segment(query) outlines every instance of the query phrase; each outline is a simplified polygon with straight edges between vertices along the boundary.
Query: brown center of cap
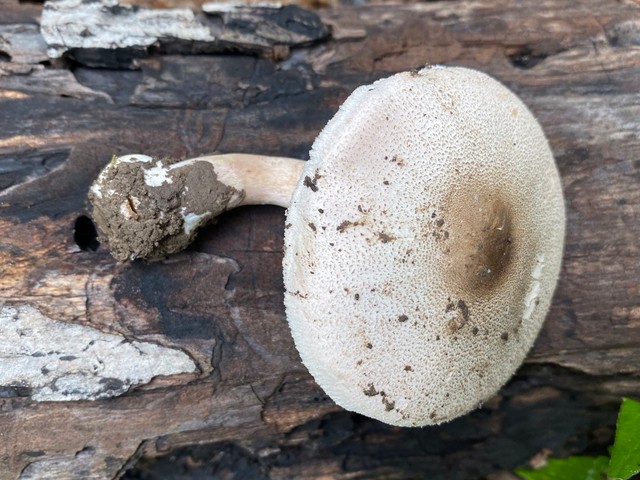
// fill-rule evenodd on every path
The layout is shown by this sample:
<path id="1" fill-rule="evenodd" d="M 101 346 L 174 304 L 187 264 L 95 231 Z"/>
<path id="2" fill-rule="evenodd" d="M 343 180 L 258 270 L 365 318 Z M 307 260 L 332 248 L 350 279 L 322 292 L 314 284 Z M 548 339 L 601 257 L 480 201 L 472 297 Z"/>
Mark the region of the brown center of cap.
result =
<path id="1" fill-rule="evenodd" d="M 514 224 L 514 212 L 506 199 L 496 192 L 488 192 L 475 188 L 471 190 L 459 191 L 449 196 L 448 207 L 452 221 L 449 225 L 450 240 L 447 245 L 451 263 L 451 280 L 462 290 L 478 296 L 483 296 L 491 293 L 505 281 L 509 274 L 514 249 L 517 245 Z"/>

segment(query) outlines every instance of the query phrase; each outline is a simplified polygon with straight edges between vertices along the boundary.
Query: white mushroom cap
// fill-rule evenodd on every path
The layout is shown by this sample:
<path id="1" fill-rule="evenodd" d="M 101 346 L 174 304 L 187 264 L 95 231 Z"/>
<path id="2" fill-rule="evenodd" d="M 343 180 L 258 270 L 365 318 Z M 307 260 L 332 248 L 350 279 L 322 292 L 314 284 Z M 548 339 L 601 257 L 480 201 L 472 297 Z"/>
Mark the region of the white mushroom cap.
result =
<path id="1" fill-rule="evenodd" d="M 290 328 L 304 364 L 327 394 L 342 407 L 394 425 L 415 426 L 440 423 L 469 412 L 495 393 L 513 374 L 531 347 L 546 315 L 559 273 L 563 247 L 565 216 L 559 175 L 549 146 L 538 123 L 522 102 L 499 82 L 480 72 L 462 68 L 432 67 L 416 73 L 401 73 L 355 90 L 316 140 L 288 211 L 284 261 L 285 301 Z"/>

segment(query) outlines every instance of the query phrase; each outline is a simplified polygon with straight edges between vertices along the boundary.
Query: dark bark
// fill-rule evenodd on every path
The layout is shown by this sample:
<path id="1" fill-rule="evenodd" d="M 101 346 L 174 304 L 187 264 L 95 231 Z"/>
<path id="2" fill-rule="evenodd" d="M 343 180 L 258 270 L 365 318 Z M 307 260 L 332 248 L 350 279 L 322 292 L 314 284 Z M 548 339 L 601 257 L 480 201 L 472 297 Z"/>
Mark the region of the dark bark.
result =
<path id="1" fill-rule="evenodd" d="M 480 478 L 522 465 L 546 447 L 556 456 L 604 453 L 612 440 L 619 397 L 637 394 L 640 384 L 640 193 L 640 6 L 632 1 L 601 0 L 514 2 L 472 0 L 387 6 L 346 7 L 319 12 L 323 22 L 333 25 L 332 38 L 316 45 L 298 48 L 282 61 L 242 54 L 141 54 L 133 70 L 94 69 L 65 59 L 45 64 L 0 44 L 0 275 L 0 306 L 33 306 L 49 319 L 84 326 L 137 341 L 179 349 L 197 365 L 197 371 L 153 379 L 117 397 L 83 401 L 39 402 L 29 384 L 0 386 L 0 478 L 51 478 L 174 478 L 207 473 L 226 478 Z M 465 65 L 486 71 L 517 92 L 541 121 L 561 171 L 567 203 L 568 225 L 564 265 L 552 309 L 528 360 L 506 387 L 480 410 L 442 426 L 419 429 L 396 429 L 339 409 L 324 395 L 301 364 L 288 331 L 282 301 L 281 261 L 284 212 L 276 207 L 246 207 L 224 215 L 215 226 L 205 229 L 187 252 L 161 262 L 118 264 L 93 239 L 84 204 L 88 186 L 113 154 L 141 152 L 156 156 L 186 157 L 218 151 L 258 152 L 305 158 L 315 136 L 355 86 L 429 63 Z M 3 1 L 0 27 L 36 23 L 40 5 Z"/>

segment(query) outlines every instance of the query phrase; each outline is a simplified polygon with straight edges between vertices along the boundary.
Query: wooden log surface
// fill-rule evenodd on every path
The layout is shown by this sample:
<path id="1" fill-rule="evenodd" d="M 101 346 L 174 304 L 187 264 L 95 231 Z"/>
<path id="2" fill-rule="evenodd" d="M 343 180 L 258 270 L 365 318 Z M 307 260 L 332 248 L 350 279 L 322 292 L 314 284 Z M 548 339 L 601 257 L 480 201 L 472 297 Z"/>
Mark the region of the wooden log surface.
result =
<path id="1" fill-rule="evenodd" d="M 553 455 L 604 454 L 613 437 L 617 407 L 622 395 L 639 396 L 640 380 L 640 4 L 631 0 L 595 0 L 520 2 L 473 0 L 335 7 L 316 12 L 333 33 L 314 42 L 269 53 L 249 49 L 219 53 L 162 48 L 108 57 L 128 61 L 103 68 L 92 66 L 97 53 L 49 60 L 38 27 L 42 5 L 0 0 L 0 334 L 0 478 L 226 478 L 509 478 L 508 472 L 548 449 Z M 215 226 L 205 229 L 186 252 L 156 263 L 118 264 L 93 237 L 85 203 L 88 186 L 113 155 L 140 151 L 154 156 L 185 157 L 214 152 L 242 151 L 305 158 L 314 138 L 353 88 L 399 71 L 418 68 L 427 63 L 463 65 L 487 71 L 518 93 L 543 125 L 557 160 L 566 196 L 568 226 L 563 269 L 553 305 L 537 343 L 516 376 L 480 410 L 441 426 L 418 429 L 395 428 L 342 410 L 328 399 L 303 367 L 292 342 L 284 316 L 281 270 L 284 211 L 277 207 L 245 207 L 224 215 Z M 14 365 L 32 365 L 31 370 L 11 371 Z"/>

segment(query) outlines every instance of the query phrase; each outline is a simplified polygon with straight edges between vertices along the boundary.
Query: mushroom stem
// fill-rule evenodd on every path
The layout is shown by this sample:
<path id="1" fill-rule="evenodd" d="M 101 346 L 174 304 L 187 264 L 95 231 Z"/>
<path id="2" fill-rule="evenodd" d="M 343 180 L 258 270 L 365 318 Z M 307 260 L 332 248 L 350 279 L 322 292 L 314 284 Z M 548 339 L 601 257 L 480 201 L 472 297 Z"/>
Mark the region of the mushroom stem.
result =
<path id="1" fill-rule="evenodd" d="M 244 199 L 236 206 L 269 204 L 288 208 L 293 191 L 300 176 L 305 162 L 301 160 L 284 157 L 273 157 L 260 155 L 231 153 L 227 154 L 204 156 L 181 162 L 207 161 L 213 165 L 220 181 L 225 184 L 244 192 Z"/>
<path id="2" fill-rule="evenodd" d="M 100 233 L 100 240 L 107 240 L 112 256 L 122 261 L 140 258 L 153 259 L 183 250 L 194 238 L 199 227 L 211 222 L 221 213 L 238 206 L 254 204 L 272 204 L 285 207 L 289 206 L 292 194 L 305 162 L 289 158 L 235 153 L 199 157 L 176 162 L 134 154 L 114 158 L 94 182 L 89 192 L 89 200 L 92 206 L 92 215 Z"/>

